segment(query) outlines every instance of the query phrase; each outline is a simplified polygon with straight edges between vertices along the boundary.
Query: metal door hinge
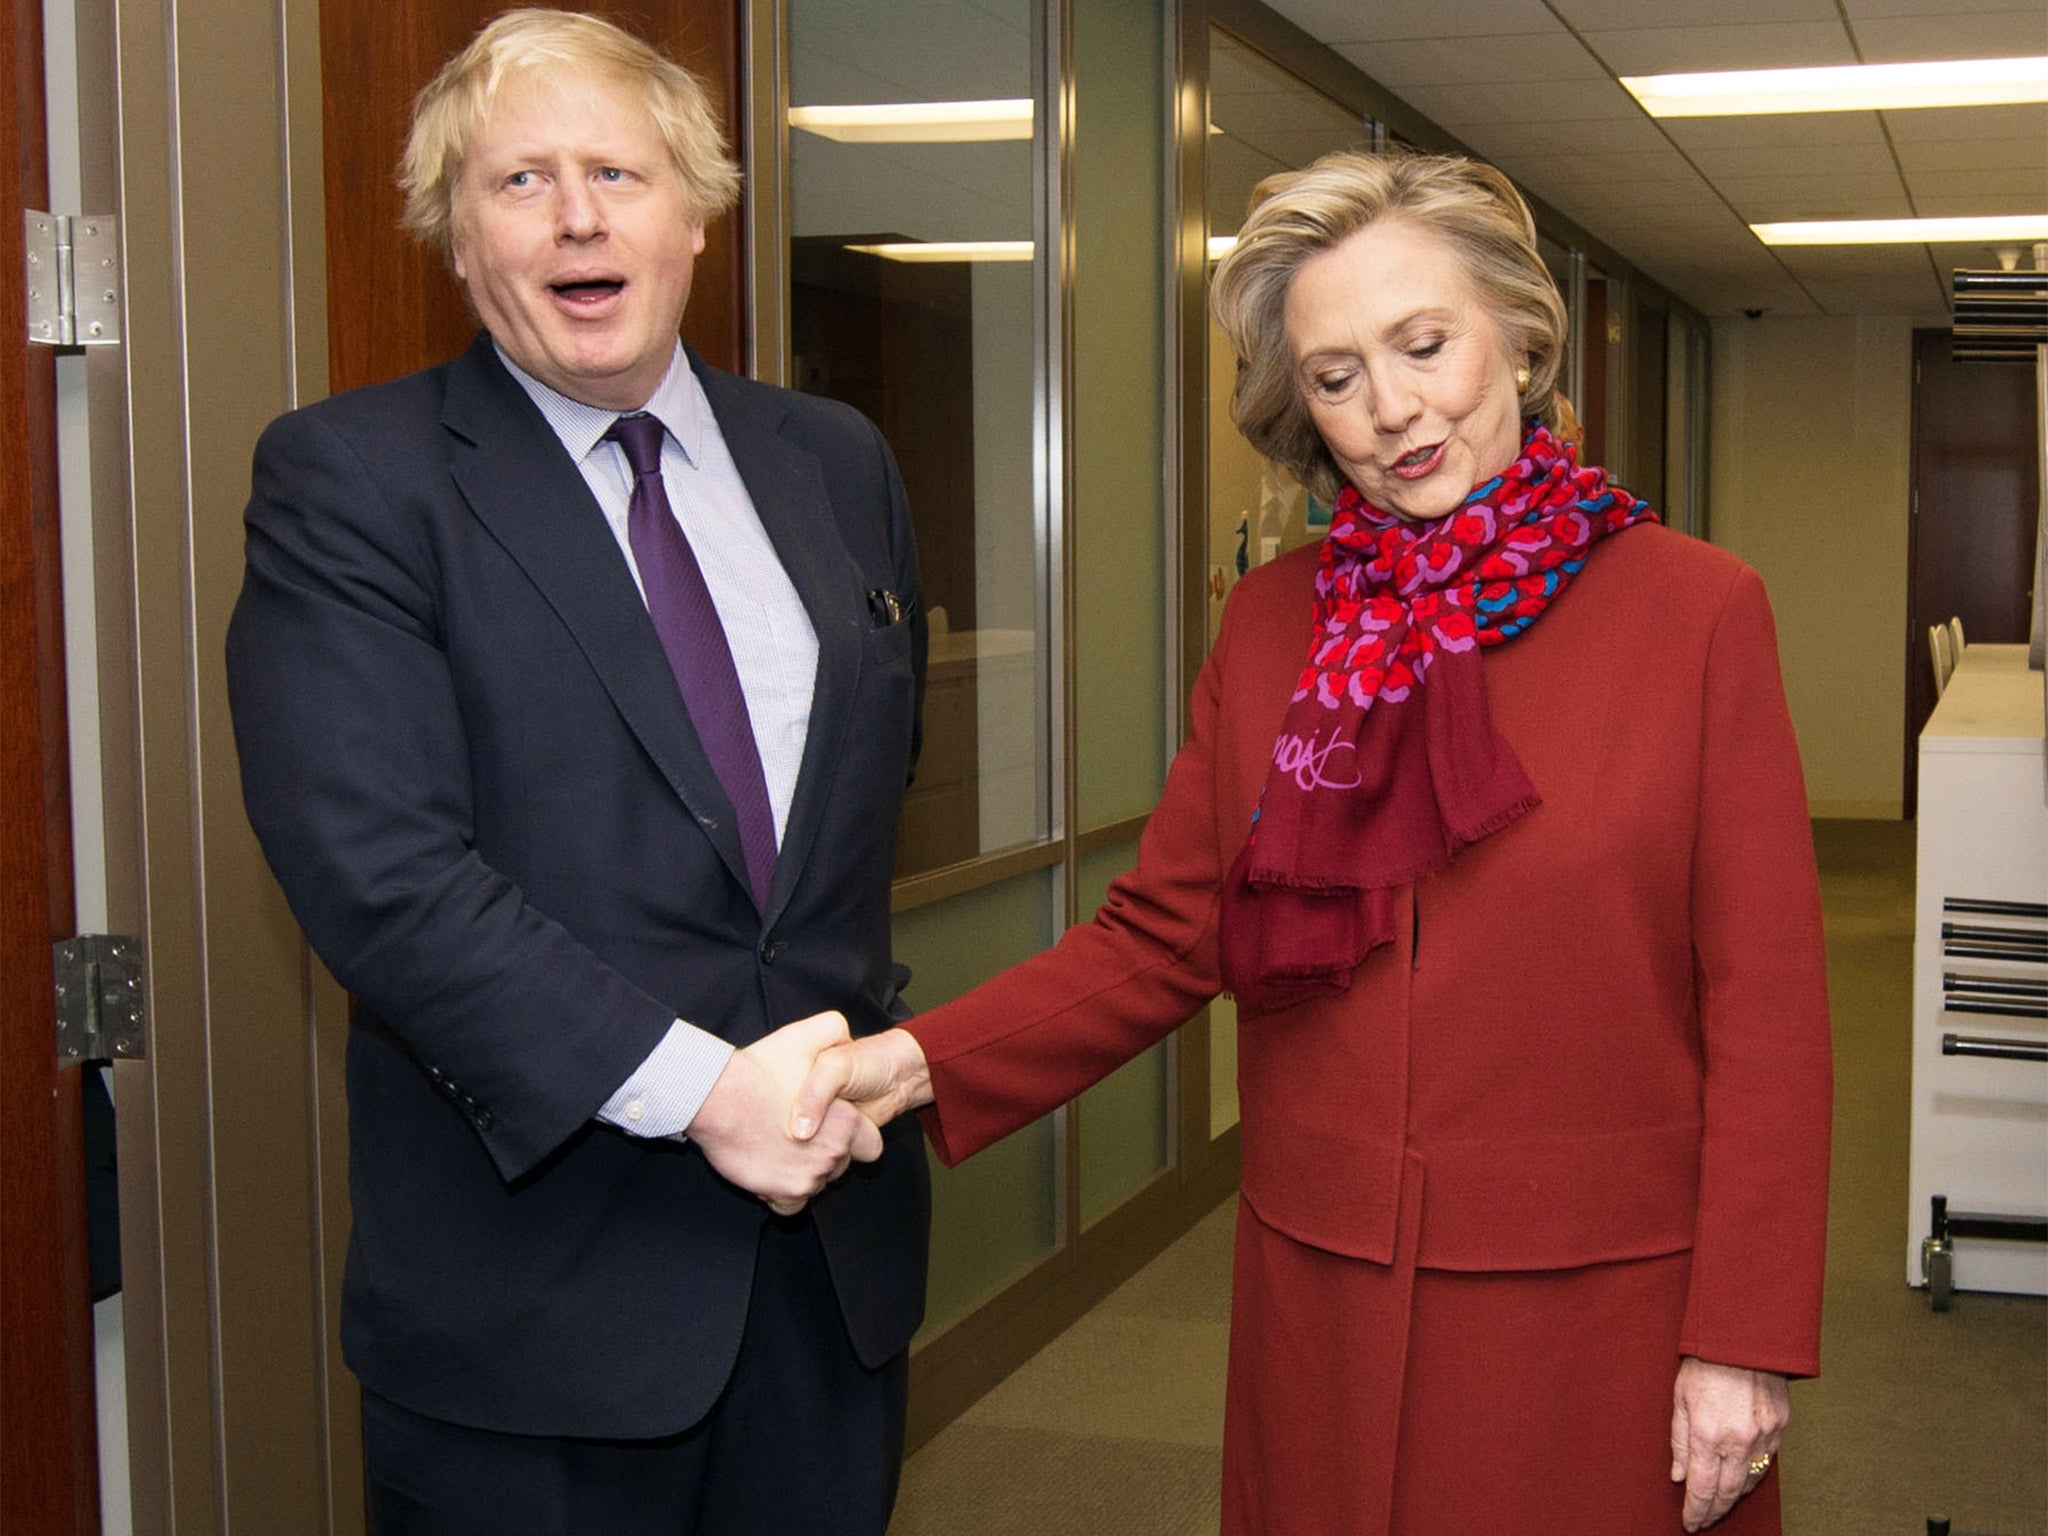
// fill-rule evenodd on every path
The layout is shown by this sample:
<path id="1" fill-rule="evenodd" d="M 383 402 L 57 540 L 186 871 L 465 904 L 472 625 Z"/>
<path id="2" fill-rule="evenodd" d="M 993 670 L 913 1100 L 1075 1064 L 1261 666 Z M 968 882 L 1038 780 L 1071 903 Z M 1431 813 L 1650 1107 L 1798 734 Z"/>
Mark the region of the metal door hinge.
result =
<path id="1" fill-rule="evenodd" d="M 116 217 L 109 215 L 60 215 L 25 209 L 25 269 L 29 343 L 59 346 L 118 344 L 120 340 L 121 278 Z"/>
<path id="2" fill-rule="evenodd" d="M 145 1056 L 145 1014 L 141 944 L 133 937 L 109 935 L 81 935 L 54 945 L 57 1046 L 57 1061 L 60 1069 L 91 1060 L 139 1059 Z"/>

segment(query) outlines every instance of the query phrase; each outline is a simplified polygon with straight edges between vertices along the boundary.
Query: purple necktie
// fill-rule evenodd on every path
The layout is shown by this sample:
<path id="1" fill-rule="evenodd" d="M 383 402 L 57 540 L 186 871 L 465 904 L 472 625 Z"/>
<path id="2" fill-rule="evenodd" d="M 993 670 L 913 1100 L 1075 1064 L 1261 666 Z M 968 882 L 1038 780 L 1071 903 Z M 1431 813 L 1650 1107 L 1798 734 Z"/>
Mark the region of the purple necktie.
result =
<path id="1" fill-rule="evenodd" d="M 766 911 L 777 852 L 774 823 L 762 766 L 731 650 L 701 569 L 670 507 L 660 469 L 664 427 L 654 416 L 639 414 L 620 417 L 604 436 L 620 444 L 634 473 L 628 516 L 629 540 L 652 620 L 679 686 L 686 710 L 735 812 L 749 879 L 757 906 Z"/>

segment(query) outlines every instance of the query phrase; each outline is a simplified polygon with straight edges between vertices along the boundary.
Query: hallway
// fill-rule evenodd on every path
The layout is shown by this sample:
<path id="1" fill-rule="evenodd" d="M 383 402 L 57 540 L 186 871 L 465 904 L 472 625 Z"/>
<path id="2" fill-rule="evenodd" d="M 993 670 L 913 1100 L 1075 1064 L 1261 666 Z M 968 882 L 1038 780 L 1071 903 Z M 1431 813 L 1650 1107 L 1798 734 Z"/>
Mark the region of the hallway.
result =
<path id="1" fill-rule="evenodd" d="M 1929 1514 L 1951 1515 L 1957 1531 L 2000 1536 L 2048 1536 L 2048 1301 L 1965 1292 L 1944 1316 L 1902 1282 L 1907 1163 L 1914 828 L 1909 822 L 1816 822 L 1822 872 L 1836 1050 L 1836 1116 L 1822 1379 L 1795 1386 L 1784 1463 L 1785 1530 L 1793 1536 L 1919 1535 Z M 1193 1536 L 1215 1531 L 1233 1201 L 1226 1203 L 910 1459 L 892 1536 L 1037 1536 L 1044 1532 Z"/>

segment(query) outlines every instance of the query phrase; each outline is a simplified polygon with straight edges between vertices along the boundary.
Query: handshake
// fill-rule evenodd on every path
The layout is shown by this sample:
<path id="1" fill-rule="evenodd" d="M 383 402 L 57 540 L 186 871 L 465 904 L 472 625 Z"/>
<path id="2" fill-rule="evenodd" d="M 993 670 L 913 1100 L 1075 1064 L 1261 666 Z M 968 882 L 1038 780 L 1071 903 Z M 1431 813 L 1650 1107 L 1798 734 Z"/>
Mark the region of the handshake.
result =
<path id="1" fill-rule="evenodd" d="M 845 1017 L 834 1010 L 798 1020 L 733 1053 L 686 1132 L 714 1167 L 729 1182 L 762 1198 L 777 1214 L 792 1215 L 855 1162 L 874 1162 L 884 1149 L 879 1128 L 904 1111 L 932 1102 L 925 1054 L 913 1036 L 898 1028 L 853 1041 Z"/>

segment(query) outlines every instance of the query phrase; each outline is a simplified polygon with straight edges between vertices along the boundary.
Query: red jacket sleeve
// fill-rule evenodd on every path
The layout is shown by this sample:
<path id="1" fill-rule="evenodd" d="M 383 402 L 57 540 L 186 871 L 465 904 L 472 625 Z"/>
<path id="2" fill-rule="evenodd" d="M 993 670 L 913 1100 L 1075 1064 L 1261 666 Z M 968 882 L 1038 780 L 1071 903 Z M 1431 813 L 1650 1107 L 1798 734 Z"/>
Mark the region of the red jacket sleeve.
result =
<path id="1" fill-rule="evenodd" d="M 905 1026 L 925 1049 L 936 1102 L 920 1114 L 941 1161 L 953 1165 L 1075 1096 L 1182 1024 L 1220 990 L 1214 932 L 1223 871 L 1218 857 L 1215 757 L 1223 674 L 1233 629 L 1234 604 L 1192 694 L 1192 734 L 1169 768 L 1164 792 L 1140 839 L 1137 866 L 1115 880 L 1095 918 L 1070 928 L 1056 945 L 953 1001 L 918 1015 Z"/>
<path id="2" fill-rule="evenodd" d="M 1746 569 L 1732 588 L 1713 635 L 1705 680 L 1698 822 L 1692 874 L 1692 918 L 1702 1047 L 1704 1136 L 1691 1282 L 1681 1339 L 1682 1353 L 1716 1362 L 1801 1376 L 1817 1372 L 1831 1122 L 1832 1064 L 1820 898 L 1801 769 L 1782 686 L 1773 624 L 1762 582 Z"/>

